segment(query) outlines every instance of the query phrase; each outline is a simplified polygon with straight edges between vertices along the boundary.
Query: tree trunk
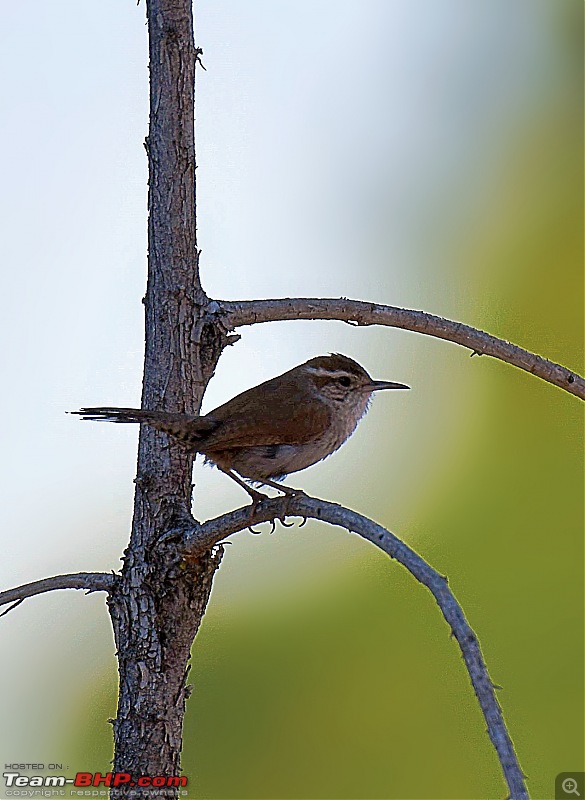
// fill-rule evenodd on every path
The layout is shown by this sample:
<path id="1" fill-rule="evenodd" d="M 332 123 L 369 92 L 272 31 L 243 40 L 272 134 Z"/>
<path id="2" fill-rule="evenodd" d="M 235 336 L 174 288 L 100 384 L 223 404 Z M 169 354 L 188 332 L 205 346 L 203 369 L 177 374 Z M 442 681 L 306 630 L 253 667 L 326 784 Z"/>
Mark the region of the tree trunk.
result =
<path id="1" fill-rule="evenodd" d="M 156 547 L 160 536 L 177 525 L 194 524 L 190 513 L 193 459 L 164 435 L 144 426 L 140 432 L 133 525 L 119 587 L 108 600 L 117 646 L 120 685 L 117 718 L 113 723 L 115 748 L 114 772 L 131 773 L 133 782 L 141 776 L 179 776 L 183 720 L 188 689 L 186 681 L 191 646 L 203 616 L 222 551 L 207 552 L 189 564 L 172 558 L 172 549 Z M 194 44 L 191 0 L 147 0 L 150 45 L 150 127 L 146 145 L 149 162 L 148 285 L 145 299 L 146 339 L 142 408 L 196 413 L 225 342 L 224 335 L 207 314 L 207 298 L 200 285 L 197 260 L 195 190 L 194 109 L 194 78 L 198 53 Z M 122 785 L 112 790 L 111 798 L 125 797 L 130 786 Z M 133 786 L 133 797 L 152 797 L 152 791 Z"/>

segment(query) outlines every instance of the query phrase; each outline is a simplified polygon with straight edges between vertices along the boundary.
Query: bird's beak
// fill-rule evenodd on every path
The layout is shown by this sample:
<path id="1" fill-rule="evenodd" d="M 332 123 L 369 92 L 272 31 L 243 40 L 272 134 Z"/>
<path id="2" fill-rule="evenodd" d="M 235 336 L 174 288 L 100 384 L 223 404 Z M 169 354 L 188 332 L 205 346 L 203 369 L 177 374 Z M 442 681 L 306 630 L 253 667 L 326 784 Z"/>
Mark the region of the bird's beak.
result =
<path id="1" fill-rule="evenodd" d="M 384 389 L 411 389 L 407 385 L 395 382 L 383 381 L 373 381 L 370 383 L 363 387 L 364 391 L 371 392 Z"/>

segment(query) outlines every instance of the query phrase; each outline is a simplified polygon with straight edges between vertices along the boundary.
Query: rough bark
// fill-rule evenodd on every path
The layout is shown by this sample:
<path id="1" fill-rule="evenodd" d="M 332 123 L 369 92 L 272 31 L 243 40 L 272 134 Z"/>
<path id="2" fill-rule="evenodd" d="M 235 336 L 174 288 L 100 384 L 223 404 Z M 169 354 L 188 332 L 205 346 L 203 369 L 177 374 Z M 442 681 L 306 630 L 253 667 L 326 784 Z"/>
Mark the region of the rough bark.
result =
<path id="1" fill-rule="evenodd" d="M 193 458 L 160 434 L 145 426 L 140 432 L 133 525 L 121 576 L 108 600 L 116 640 L 120 683 L 117 716 L 114 722 L 114 771 L 140 776 L 179 776 L 183 718 L 188 690 L 186 683 L 191 646 L 209 598 L 213 575 L 221 558 L 221 550 L 208 551 L 186 565 L 167 559 L 168 551 L 155 547 L 156 540 L 172 526 L 190 520 Z M 146 146 L 149 164 L 148 282 L 145 300 L 145 355 L 142 408 L 197 413 L 205 386 L 211 376 L 225 342 L 221 329 L 209 316 L 207 298 L 200 285 L 197 262 L 195 200 L 194 79 L 198 53 L 194 44 L 191 0 L 147 0 L 150 46 L 150 126 Z M 152 789 L 143 789 L 132 787 L 133 797 L 152 797 Z M 126 796 L 131 787 L 121 786 L 111 792 L 112 799 Z"/>

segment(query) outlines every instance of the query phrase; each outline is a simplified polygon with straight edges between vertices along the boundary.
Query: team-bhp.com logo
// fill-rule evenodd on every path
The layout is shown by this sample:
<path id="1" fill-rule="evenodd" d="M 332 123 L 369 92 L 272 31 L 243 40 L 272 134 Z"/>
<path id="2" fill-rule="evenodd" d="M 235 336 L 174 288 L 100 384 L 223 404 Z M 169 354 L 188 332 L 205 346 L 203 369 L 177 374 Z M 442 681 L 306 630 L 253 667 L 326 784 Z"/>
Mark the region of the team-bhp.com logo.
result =
<path id="1" fill-rule="evenodd" d="M 106 787 L 131 786 L 159 788 L 168 787 L 182 787 L 187 786 L 187 776 L 142 776 L 133 778 L 131 774 L 122 772 L 110 773 L 100 773 L 78 772 L 73 779 L 55 775 L 24 775 L 18 772 L 3 772 L 6 788 L 12 790 L 6 794 L 12 796 L 30 796 L 30 792 L 22 792 L 17 790 L 30 787 L 57 788 L 69 786 L 86 788 L 91 787 Z"/>

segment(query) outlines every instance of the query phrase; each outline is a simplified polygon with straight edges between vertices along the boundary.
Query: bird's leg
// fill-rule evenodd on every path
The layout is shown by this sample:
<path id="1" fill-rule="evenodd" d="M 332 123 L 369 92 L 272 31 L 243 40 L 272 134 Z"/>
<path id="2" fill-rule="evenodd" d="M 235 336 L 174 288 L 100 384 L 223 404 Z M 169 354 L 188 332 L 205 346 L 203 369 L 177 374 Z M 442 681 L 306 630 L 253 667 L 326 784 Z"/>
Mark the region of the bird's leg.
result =
<path id="1" fill-rule="evenodd" d="M 267 495 L 257 491 L 244 482 L 234 471 L 220 467 L 217 465 L 219 469 L 242 487 L 249 495 L 253 499 L 250 508 L 250 518 L 252 519 L 256 509 L 259 504 L 268 499 Z M 300 494 L 305 494 L 302 490 L 292 488 L 278 483 L 269 479 L 259 479 L 258 482 L 271 487 L 283 493 L 283 495 L 289 499 Z M 259 531 L 255 531 L 251 526 L 248 527 L 252 533 L 259 533 Z M 284 521 L 284 515 L 281 519 L 282 524 L 289 527 Z M 273 528 L 271 532 L 274 530 L 274 521 L 272 521 Z"/>
<path id="2" fill-rule="evenodd" d="M 285 495 L 290 496 L 295 496 L 300 494 L 304 494 L 303 490 L 295 489 L 271 480 L 263 478 L 258 480 L 264 485 L 269 486 L 281 492 Z"/>
<path id="3" fill-rule="evenodd" d="M 241 486 L 248 494 L 252 499 L 252 511 L 254 511 L 257 505 L 267 499 L 268 499 L 266 495 L 253 489 L 253 488 L 249 486 L 231 470 L 225 469 L 218 467 L 221 471 Z"/>

